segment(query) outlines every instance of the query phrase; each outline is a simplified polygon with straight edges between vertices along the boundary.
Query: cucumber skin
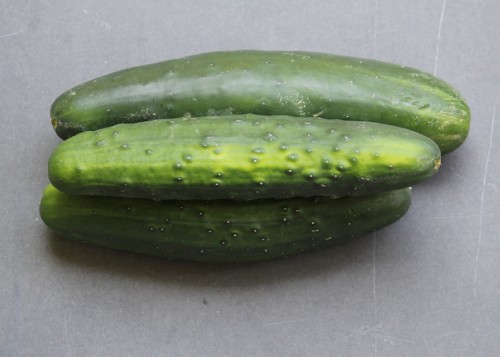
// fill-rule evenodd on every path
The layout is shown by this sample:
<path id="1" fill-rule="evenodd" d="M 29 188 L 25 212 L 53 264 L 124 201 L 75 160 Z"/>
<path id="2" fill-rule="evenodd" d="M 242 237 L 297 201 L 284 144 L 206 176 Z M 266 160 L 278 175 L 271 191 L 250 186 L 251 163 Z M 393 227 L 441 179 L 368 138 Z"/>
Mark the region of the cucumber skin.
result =
<path id="1" fill-rule="evenodd" d="M 320 53 L 298 52 L 258 51 L 246 50 L 208 53 L 131 68 L 109 74 L 87 82 L 68 90 L 56 99 L 51 108 L 52 123 L 58 135 L 64 139 L 82 131 L 93 130 L 124 122 L 128 123 L 161 118 L 173 118 L 185 116 L 208 116 L 250 113 L 262 115 L 284 115 L 304 117 L 317 116 L 330 119 L 337 119 L 371 121 L 404 127 L 419 132 L 435 141 L 443 153 L 448 153 L 461 145 L 467 136 L 470 124 L 470 110 L 461 95 L 451 86 L 432 75 L 412 68 L 370 60 Z"/>
<path id="2" fill-rule="evenodd" d="M 54 186 L 66 194 L 109 196 L 156 199 L 221 199 L 250 200 L 258 198 L 279 198 L 325 196 L 358 196 L 409 187 L 422 181 L 434 174 L 439 166 L 440 152 L 436 144 L 425 136 L 406 129 L 377 123 L 307 118 L 291 118 L 284 116 L 233 115 L 213 118 L 189 118 L 156 120 L 132 124 L 123 124 L 79 134 L 61 143 L 49 159 L 49 179 Z"/>
<path id="3" fill-rule="evenodd" d="M 350 240 L 394 223 L 408 211 L 411 203 L 411 190 L 406 189 L 369 196 L 336 199 L 324 198 L 296 198 L 285 200 L 258 200 L 247 202 L 221 201 L 156 201 L 139 199 L 79 196 L 65 195 L 49 184 L 44 191 L 40 206 L 41 218 L 49 228 L 61 236 L 77 241 L 119 250 L 124 250 L 172 259 L 215 263 L 232 262 L 249 262 L 275 259 L 324 248 Z"/>

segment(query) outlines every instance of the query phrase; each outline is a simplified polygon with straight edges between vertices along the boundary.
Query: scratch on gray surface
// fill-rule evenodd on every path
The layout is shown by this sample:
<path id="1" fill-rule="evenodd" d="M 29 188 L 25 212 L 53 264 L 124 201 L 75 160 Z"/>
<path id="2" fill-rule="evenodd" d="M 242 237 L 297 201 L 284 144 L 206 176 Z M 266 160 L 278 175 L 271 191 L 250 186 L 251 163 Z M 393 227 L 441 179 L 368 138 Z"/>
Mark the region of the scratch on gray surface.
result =
<path id="1" fill-rule="evenodd" d="M 497 192 L 498 192 L 498 186 L 496 184 L 489 182 L 491 183 L 487 183 L 487 185 L 491 187 Z"/>
<path id="2" fill-rule="evenodd" d="M 375 0 L 374 20 L 373 37 L 374 56 L 376 57 L 378 53 L 377 42 L 377 32 L 378 22 L 379 4 L 379 0 Z"/>
<path id="3" fill-rule="evenodd" d="M 398 337 L 386 334 L 378 333 L 377 333 L 373 335 L 375 336 L 375 337 L 382 340 L 383 341 L 390 344 L 392 346 L 394 345 L 395 341 L 404 342 L 412 344 L 416 344 L 418 342 L 413 340 Z"/>
<path id="4" fill-rule="evenodd" d="M 375 231 L 373 234 L 373 267 L 372 271 L 373 281 L 373 297 L 375 308 L 375 314 L 376 312 L 376 306 L 377 302 L 376 291 L 376 244 L 377 236 Z"/>
<path id="5" fill-rule="evenodd" d="M 19 15 L 24 17 L 35 18 L 45 22 L 55 24 L 59 26 L 63 25 L 70 26 L 74 26 L 73 21 L 80 21 L 82 16 L 79 16 L 74 13 L 66 13 L 64 18 L 60 18 L 54 19 L 38 14 L 10 9 L 9 10 L 12 14 Z M 84 9 L 82 11 L 84 15 L 88 16 L 94 23 L 99 25 L 107 31 L 109 31 L 112 29 L 112 25 L 105 19 L 101 17 L 98 11 L 91 15 L 88 10 Z M 5 37 L 13 36 L 21 33 L 26 31 L 26 29 L 11 34 L 1 35 L 0 34 L 0 38 Z M 72 21 L 68 20 L 65 20 L 69 17 L 73 17 Z M 47 4 L 42 3 L 49 8 L 53 8 Z"/>
<path id="6" fill-rule="evenodd" d="M 376 290 L 376 250 L 377 232 L 373 232 L 373 239 L 372 262 L 372 277 L 373 299 L 373 307 L 374 321 L 378 321 L 377 299 Z M 374 355 L 376 357 L 377 357 L 378 353 L 378 339 L 375 339 L 373 343 Z M 380 323 L 379 325 L 375 325 L 380 327 Z"/>
<path id="7" fill-rule="evenodd" d="M 391 345 L 391 346 L 395 344 L 395 342 L 401 342 L 413 344 L 417 344 L 417 341 L 406 338 L 399 337 L 391 335 L 387 333 L 382 330 L 382 325 L 383 324 L 379 323 L 371 327 L 363 325 L 350 333 L 344 338 L 349 339 L 355 337 L 367 337 L 375 339 L 375 356 L 377 353 L 377 341 L 381 340 L 382 341 Z"/>
<path id="8" fill-rule="evenodd" d="M 472 332 L 465 330 L 450 330 L 452 331 L 447 331 L 431 339 L 424 339 L 424 344 L 428 347 L 434 352 L 445 349 L 451 351 L 456 351 L 454 352 L 462 351 L 466 351 L 469 349 L 462 344 Z"/>
<path id="9" fill-rule="evenodd" d="M 440 335 L 435 338 L 435 341 L 438 341 L 449 336 L 455 335 L 461 333 L 466 332 L 468 331 L 460 330 L 455 330 L 451 331 L 448 331 Z"/>
<path id="10" fill-rule="evenodd" d="M 439 58 L 439 53 L 441 40 L 442 34 L 441 36 L 442 31 L 442 27 L 444 19 L 445 10 L 446 6 L 446 0 L 443 0 L 438 30 L 437 37 L 437 42 L 435 58 L 434 63 L 434 70 L 433 72 L 435 76 L 437 73 Z"/>
<path id="11" fill-rule="evenodd" d="M 346 336 L 344 337 L 347 339 L 354 337 L 363 336 L 365 336 L 369 334 L 373 331 L 377 331 L 381 329 L 381 325 L 380 323 L 371 327 L 370 327 L 366 325 L 363 325 L 358 328 L 354 330 Z"/>
<path id="12" fill-rule="evenodd" d="M 22 297 L 19 279 L 15 279 L 14 283 L 13 292 L 13 301 L 11 309 L 12 313 L 11 318 L 8 325 L 10 331 L 8 332 L 12 334 L 12 343 L 10 346 L 10 350 L 13 356 L 17 356 L 22 354 L 23 346 L 23 325 L 22 312 L 23 314 L 22 305 Z"/>
<path id="13" fill-rule="evenodd" d="M 58 19 L 59 20 L 54 20 L 50 18 L 35 14 L 23 12 L 24 11 L 18 11 L 10 9 L 9 11 L 13 14 L 18 15 L 25 17 L 27 17 L 33 19 L 38 19 L 42 21 L 54 24 L 61 25 L 74 26 L 74 22 Z"/>
<path id="14" fill-rule="evenodd" d="M 66 348 L 67 355 L 72 355 L 71 345 L 69 337 L 68 324 L 68 313 L 66 313 L 65 312 L 63 321 L 64 333 L 64 344 Z"/>
<path id="15" fill-rule="evenodd" d="M 16 36 L 25 32 L 27 30 L 25 29 L 22 30 L 14 32 L 1 35 L 0 34 L 0 38 L 6 38 Z"/>
<path id="16" fill-rule="evenodd" d="M 493 145 L 493 137 L 495 121 L 496 114 L 496 110 L 500 99 L 500 95 L 498 95 L 493 109 L 493 113 L 490 126 L 490 133 L 488 151 L 487 150 L 486 161 L 483 176 L 483 180 L 480 201 L 479 228 L 476 246 L 475 260 L 474 264 L 473 285 L 473 293 L 475 297 L 477 293 L 477 282 L 478 268 L 480 253 L 480 249 L 481 245 L 483 228 L 484 208 L 484 202 L 487 180 L 489 166 L 491 154 L 491 150 Z"/>
<path id="17" fill-rule="evenodd" d="M 92 17 L 94 22 L 97 24 L 98 24 L 104 28 L 105 30 L 110 31 L 112 27 L 105 19 L 101 19 L 99 18 L 99 14 L 100 13 L 96 12 L 95 13 Z M 90 14 L 88 10 L 87 9 L 83 9 L 82 11 L 84 14 L 88 16 Z"/>
<path id="18" fill-rule="evenodd" d="M 443 220 L 447 219 L 458 220 L 462 220 L 475 219 L 480 217 L 481 215 L 479 214 L 472 214 L 470 215 L 449 215 L 437 216 L 429 217 L 430 220 Z M 483 213 L 483 217 L 500 217 L 500 213 L 485 213 L 484 215 Z"/>
<path id="19" fill-rule="evenodd" d="M 377 236 L 377 232 L 374 232 L 373 235 L 373 255 L 372 253 L 373 259 L 372 257 L 373 264 L 372 271 L 373 287 L 374 317 L 375 321 L 378 321 L 377 297 L 376 294 L 376 248 Z M 374 350 L 374 356 L 377 357 L 378 353 L 378 339 L 375 339 L 373 346 Z"/>
<path id="20" fill-rule="evenodd" d="M 311 319 L 305 318 L 301 318 L 303 319 L 299 319 L 287 320 L 273 322 L 265 323 L 264 322 L 263 326 L 270 326 L 287 324 L 291 324 L 296 322 L 300 322 L 309 320 Z"/>

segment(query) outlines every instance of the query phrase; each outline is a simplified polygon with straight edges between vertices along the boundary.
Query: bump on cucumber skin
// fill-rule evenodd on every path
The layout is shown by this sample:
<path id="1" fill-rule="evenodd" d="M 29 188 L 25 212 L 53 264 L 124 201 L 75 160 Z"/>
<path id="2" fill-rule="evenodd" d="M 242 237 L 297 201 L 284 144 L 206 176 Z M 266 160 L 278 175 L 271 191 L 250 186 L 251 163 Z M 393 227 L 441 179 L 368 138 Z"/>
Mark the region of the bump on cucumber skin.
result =
<path id="1" fill-rule="evenodd" d="M 131 68 L 103 76 L 70 89 L 55 100 L 51 109 L 51 117 L 57 134 L 64 139 L 86 130 L 92 130 L 120 123 L 128 123 L 159 118 L 172 118 L 184 116 L 209 116 L 250 113 L 264 115 L 287 115 L 297 117 L 319 116 L 330 119 L 358 120 L 379 122 L 403 127 L 419 132 L 435 141 L 443 153 L 450 152 L 462 144 L 468 134 L 470 122 L 470 110 L 461 95 L 451 86 L 432 75 L 412 68 L 370 60 L 328 54 L 304 52 L 252 51 L 237 51 L 208 53 Z"/>
<path id="2" fill-rule="evenodd" d="M 214 201 L 155 201 L 138 199 L 78 196 L 65 195 L 49 184 L 45 189 L 40 205 L 40 214 L 46 225 L 61 236 L 81 242 L 120 250 L 124 250 L 178 260 L 186 260 L 215 263 L 260 261 L 286 257 L 304 252 L 317 250 L 353 239 L 396 222 L 408 211 L 411 203 L 410 189 L 404 189 L 375 195 L 352 198 L 296 198 L 284 200 L 258 200 L 247 202 L 237 202 L 224 200 Z"/>
<path id="3" fill-rule="evenodd" d="M 81 133 L 61 143 L 49 160 L 49 179 L 55 187 L 68 194 L 128 197 L 155 199 L 224 199 L 247 200 L 259 198 L 277 198 L 323 196 L 358 196 L 408 187 L 424 180 L 436 172 L 440 155 L 439 148 L 432 140 L 412 131 L 384 124 L 312 118 L 296 118 L 292 120 L 283 116 L 234 115 L 214 118 L 166 119 L 133 124 L 123 124 L 90 132 Z"/>

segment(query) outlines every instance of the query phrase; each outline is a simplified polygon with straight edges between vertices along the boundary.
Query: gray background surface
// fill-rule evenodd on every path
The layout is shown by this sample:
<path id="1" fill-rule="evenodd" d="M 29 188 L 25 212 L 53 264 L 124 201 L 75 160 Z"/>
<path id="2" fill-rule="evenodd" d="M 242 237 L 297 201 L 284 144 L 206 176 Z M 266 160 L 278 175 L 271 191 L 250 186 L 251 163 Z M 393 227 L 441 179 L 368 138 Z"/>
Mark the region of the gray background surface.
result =
<path id="1" fill-rule="evenodd" d="M 500 173 L 500 65 L 500 2 L 493 0 L 467 0 L 245 1 L 139 1 L 0 0 L 0 178 L 1 182 L 0 229 L 0 356 L 498 356 L 500 352 L 500 186 L 497 179 Z M 436 74 L 456 87 L 471 105 L 473 120 L 469 138 L 460 149 L 444 157 L 441 170 L 433 178 L 414 188 L 413 206 L 407 215 L 392 227 L 343 246 L 282 261 L 227 267 L 175 262 L 77 244 L 52 235 L 38 216 L 38 203 L 47 180 L 47 159 L 59 141 L 50 124 L 49 109 L 57 94 L 81 82 L 126 67 L 208 51 L 245 48 L 318 51 L 372 58 L 411 66 Z"/>

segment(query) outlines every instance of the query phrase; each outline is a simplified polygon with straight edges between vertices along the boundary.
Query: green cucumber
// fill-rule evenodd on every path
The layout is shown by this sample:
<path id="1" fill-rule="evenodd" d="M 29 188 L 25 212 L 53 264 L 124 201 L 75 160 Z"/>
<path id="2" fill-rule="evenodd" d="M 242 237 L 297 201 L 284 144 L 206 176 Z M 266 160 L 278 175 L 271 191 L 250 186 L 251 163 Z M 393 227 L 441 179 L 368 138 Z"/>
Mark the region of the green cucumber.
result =
<path id="1" fill-rule="evenodd" d="M 51 108 L 52 123 L 58 135 L 64 139 L 82 131 L 98 129 L 120 123 L 128 123 L 159 118 L 174 118 L 184 116 L 211 116 L 232 114 L 287 115 L 295 117 L 313 117 L 378 122 L 403 127 L 419 132 L 435 141 L 443 153 L 450 152 L 462 144 L 468 133 L 470 122 L 470 110 L 459 93 L 449 85 L 436 77 L 412 68 L 370 60 L 318 53 L 299 52 L 245 51 L 208 53 L 127 69 L 100 77 L 70 89 L 57 98 Z"/>
<path id="2" fill-rule="evenodd" d="M 306 118 L 291 118 L 284 116 L 231 115 L 212 118 L 185 118 L 156 120 L 132 124 L 123 124 L 79 134 L 60 143 L 50 158 L 48 170 L 51 183 L 60 190 L 68 194 L 130 197 L 156 199 L 224 199 L 247 200 L 259 198 L 277 198 L 323 196 L 350 196 L 363 195 L 409 187 L 431 176 L 440 165 L 440 150 L 431 139 L 410 130 L 378 123 Z"/>
<path id="3" fill-rule="evenodd" d="M 386 226 L 396 221 L 408 211 L 411 201 L 410 189 L 406 189 L 374 195 L 352 198 L 297 198 L 282 200 L 257 200 L 245 202 L 223 200 L 209 201 L 156 201 L 140 199 L 80 196 L 65 195 L 50 185 L 45 189 L 40 206 L 40 214 L 47 226 L 60 235 L 77 241 L 115 249 L 147 254 L 172 259 L 212 262 L 245 262 L 267 260 L 319 249 L 346 241 Z"/>

